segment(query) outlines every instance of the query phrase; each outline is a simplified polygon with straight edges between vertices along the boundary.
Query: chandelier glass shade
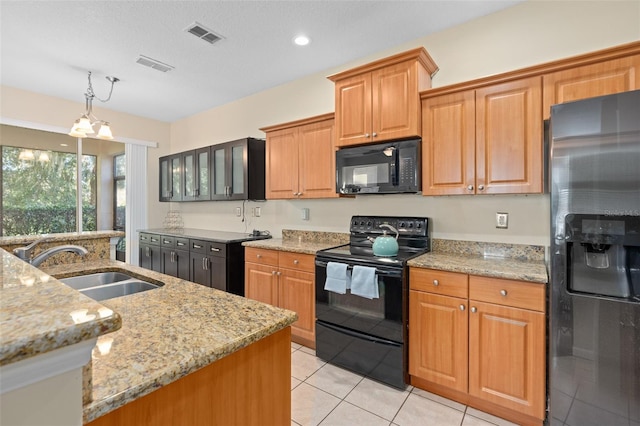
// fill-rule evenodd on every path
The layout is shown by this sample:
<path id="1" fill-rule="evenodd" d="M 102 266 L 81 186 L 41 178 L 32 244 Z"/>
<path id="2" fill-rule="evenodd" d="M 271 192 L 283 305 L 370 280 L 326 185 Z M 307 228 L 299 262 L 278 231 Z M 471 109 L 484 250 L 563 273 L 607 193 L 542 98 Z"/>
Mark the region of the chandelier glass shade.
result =
<path id="1" fill-rule="evenodd" d="M 112 94 L 114 84 L 120 80 L 116 77 L 108 76 L 106 78 L 111 84 L 109 95 L 106 99 L 100 99 L 94 93 L 91 81 L 91 73 L 89 70 L 88 75 L 88 88 L 85 94 L 85 111 L 74 123 L 68 135 L 73 137 L 84 138 L 97 134 L 94 129 L 95 124 L 100 126 L 96 137 L 100 139 L 112 140 L 113 136 L 110 127 L 110 123 L 99 119 L 92 113 L 92 105 L 93 99 L 97 99 L 102 102 L 108 102 Z"/>

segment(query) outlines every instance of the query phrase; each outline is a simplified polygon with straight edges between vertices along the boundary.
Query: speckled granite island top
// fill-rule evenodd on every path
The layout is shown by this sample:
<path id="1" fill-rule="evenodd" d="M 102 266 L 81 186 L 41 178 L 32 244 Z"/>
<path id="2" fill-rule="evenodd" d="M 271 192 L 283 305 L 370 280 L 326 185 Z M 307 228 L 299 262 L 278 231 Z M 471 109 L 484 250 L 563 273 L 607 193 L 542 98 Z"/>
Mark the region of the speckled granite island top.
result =
<path id="1" fill-rule="evenodd" d="M 88 422 L 149 393 L 292 324 L 298 318 L 295 313 L 241 297 L 116 261 L 97 261 L 91 263 L 55 266 L 47 269 L 47 273 L 60 278 L 84 273 L 124 270 L 130 275 L 143 277 L 150 281 L 165 283 L 161 288 L 131 295 L 102 301 L 104 305 L 120 314 L 122 318 L 122 329 L 98 339 L 92 355 L 93 383 L 92 401 L 84 406 L 84 423 Z"/>
<path id="2" fill-rule="evenodd" d="M 119 329 L 121 325 L 121 317 L 108 307 L 87 297 L 54 279 L 36 268 L 0 248 L 0 365 L 6 365 L 106 334 Z"/>
<path id="3" fill-rule="evenodd" d="M 548 283 L 548 277 L 544 259 L 544 248 L 540 246 L 533 246 L 495 243 L 482 243 L 446 240 L 434 240 L 432 244 L 432 252 L 420 256 L 407 262 L 410 267 L 418 267 L 490 277 L 526 281 L 537 283 Z"/>

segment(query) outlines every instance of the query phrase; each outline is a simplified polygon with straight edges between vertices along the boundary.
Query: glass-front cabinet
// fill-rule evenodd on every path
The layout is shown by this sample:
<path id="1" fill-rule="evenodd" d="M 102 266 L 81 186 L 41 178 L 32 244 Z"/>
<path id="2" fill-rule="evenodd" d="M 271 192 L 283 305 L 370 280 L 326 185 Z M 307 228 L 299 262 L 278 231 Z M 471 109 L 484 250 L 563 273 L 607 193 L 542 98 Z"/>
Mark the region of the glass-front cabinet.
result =
<path id="1" fill-rule="evenodd" d="M 182 153 L 182 158 L 184 170 L 184 188 L 182 201 L 191 201 L 210 200 L 210 148 L 206 147 L 197 150 L 189 151 Z"/>
<path id="2" fill-rule="evenodd" d="M 160 170 L 160 201 L 182 201 L 182 180 L 183 171 L 181 154 L 175 154 L 169 156 L 161 157 L 159 166 Z"/>
<path id="3" fill-rule="evenodd" d="M 249 138 L 244 138 L 233 141 L 183 152 L 160 158 L 160 201 L 245 200 L 265 200 L 265 141 L 261 139 Z"/>

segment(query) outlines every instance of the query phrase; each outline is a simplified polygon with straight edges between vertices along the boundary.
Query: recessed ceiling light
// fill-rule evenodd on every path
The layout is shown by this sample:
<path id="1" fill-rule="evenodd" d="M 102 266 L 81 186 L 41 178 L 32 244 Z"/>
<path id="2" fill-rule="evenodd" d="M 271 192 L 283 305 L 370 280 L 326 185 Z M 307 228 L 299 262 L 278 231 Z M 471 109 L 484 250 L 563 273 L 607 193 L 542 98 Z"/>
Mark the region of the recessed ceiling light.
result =
<path id="1" fill-rule="evenodd" d="M 293 40 L 294 44 L 298 45 L 299 46 L 305 46 L 309 44 L 310 42 L 310 38 L 304 35 L 297 35 Z"/>

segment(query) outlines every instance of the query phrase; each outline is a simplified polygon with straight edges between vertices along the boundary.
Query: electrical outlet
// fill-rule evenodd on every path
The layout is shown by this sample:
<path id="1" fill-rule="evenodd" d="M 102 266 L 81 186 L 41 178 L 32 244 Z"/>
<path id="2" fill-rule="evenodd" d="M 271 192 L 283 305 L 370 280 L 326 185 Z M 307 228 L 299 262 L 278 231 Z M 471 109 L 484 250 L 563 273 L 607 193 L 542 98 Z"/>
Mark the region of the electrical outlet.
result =
<path id="1" fill-rule="evenodd" d="M 302 220 L 309 220 L 309 208 L 302 208 L 301 215 Z"/>
<path id="2" fill-rule="evenodd" d="M 260 217 L 261 215 L 261 207 L 255 207 L 254 210 L 254 216 L 256 217 Z"/>
<path id="3" fill-rule="evenodd" d="M 235 213 L 237 217 L 240 217 L 241 215 L 241 209 L 240 207 L 236 207 L 235 209 Z"/>
<path id="4" fill-rule="evenodd" d="M 496 215 L 496 228 L 508 229 L 508 213 L 501 212 L 497 212 Z"/>

